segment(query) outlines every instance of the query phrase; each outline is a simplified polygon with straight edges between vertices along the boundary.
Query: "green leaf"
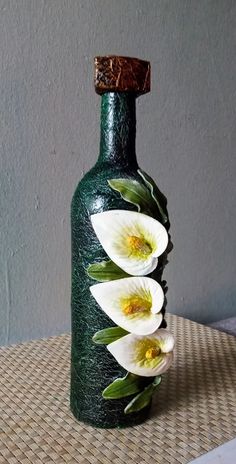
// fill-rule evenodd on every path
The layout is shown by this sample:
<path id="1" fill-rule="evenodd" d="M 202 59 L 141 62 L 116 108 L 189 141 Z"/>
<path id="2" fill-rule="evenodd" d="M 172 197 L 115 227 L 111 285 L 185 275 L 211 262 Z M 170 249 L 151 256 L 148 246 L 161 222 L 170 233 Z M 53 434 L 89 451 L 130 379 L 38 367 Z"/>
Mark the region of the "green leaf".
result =
<path id="1" fill-rule="evenodd" d="M 99 344 L 107 345 L 115 341 L 128 334 L 128 332 L 122 328 L 120 327 L 111 327 L 99 331 L 95 333 L 92 339 L 94 343 Z"/>
<path id="2" fill-rule="evenodd" d="M 88 275 L 93 279 L 94 279 L 101 282 L 109 281 L 119 279 L 130 276 L 121 269 L 112 261 L 103 261 L 99 263 L 94 263 L 90 265 L 89 266 L 87 270 Z"/>
<path id="3" fill-rule="evenodd" d="M 152 197 L 156 204 L 160 213 L 164 223 L 168 222 L 168 214 L 166 209 L 166 200 L 164 196 L 159 190 L 157 186 L 153 180 L 150 176 L 140 169 L 138 169 L 138 173 L 142 178 L 148 188 L 150 192 Z M 162 208 L 161 202 L 165 204 Z"/>
<path id="4" fill-rule="evenodd" d="M 127 414 L 138 411 L 146 407 L 150 403 L 154 390 L 154 386 L 151 384 L 148 386 L 132 400 L 130 402 L 126 407 L 124 411 L 125 414 Z"/>
<path id="5" fill-rule="evenodd" d="M 147 386 L 144 390 L 134 397 L 126 407 L 124 411 L 125 415 L 130 413 L 139 411 L 147 406 L 148 406 L 151 401 L 153 393 L 154 393 L 161 381 L 161 376 L 157 376 L 151 384 Z"/>
<path id="6" fill-rule="evenodd" d="M 152 383 L 153 386 L 155 387 L 159 386 L 160 382 L 161 384 L 162 377 L 159 375 L 155 377 Z"/>
<path id="7" fill-rule="evenodd" d="M 108 183 L 112 189 L 118 191 L 123 199 L 128 202 L 134 204 L 138 208 L 138 212 L 150 213 L 151 211 L 153 200 L 149 190 L 143 185 L 139 182 L 135 180 L 131 179 L 119 178 L 121 179 L 112 179 L 108 180 Z"/>
<path id="8" fill-rule="evenodd" d="M 129 373 L 127 373 L 125 377 L 116 379 L 116 380 L 107 387 L 103 391 L 102 395 L 104 399 L 117 399 L 129 396 L 138 392 L 142 389 L 142 377 Z"/>

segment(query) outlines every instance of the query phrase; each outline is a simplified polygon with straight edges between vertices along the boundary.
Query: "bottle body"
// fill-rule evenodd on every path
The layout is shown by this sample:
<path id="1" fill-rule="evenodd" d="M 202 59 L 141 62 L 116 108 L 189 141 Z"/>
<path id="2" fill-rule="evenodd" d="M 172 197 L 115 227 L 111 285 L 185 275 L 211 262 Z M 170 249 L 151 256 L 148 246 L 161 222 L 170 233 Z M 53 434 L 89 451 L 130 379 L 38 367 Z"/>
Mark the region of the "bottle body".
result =
<path id="1" fill-rule="evenodd" d="M 126 372 L 115 360 L 104 345 L 95 345 L 92 340 L 94 333 L 105 328 L 114 326 L 114 324 L 98 305 L 91 294 L 89 287 L 95 283 L 88 275 L 87 270 L 91 263 L 100 262 L 108 258 L 98 240 L 92 227 L 90 216 L 107 210 L 122 209 L 137 211 L 136 207 L 122 199 L 108 184 L 108 179 L 127 178 L 140 181 L 135 152 L 135 99 L 133 95 L 112 93 L 103 96 L 102 105 L 101 138 L 100 155 L 97 163 L 78 185 L 72 201 L 71 210 L 72 244 L 72 292 L 71 296 L 72 326 L 71 371 L 71 410 L 77 419 L 94 426 L 106 428 L 113 427 L 123 427 L 138 424 L 147 418 L 150 405 L 140 411 L 125 416 L 124 409 L 127 403 L 127 398 L 112 400 L 103 400 L 102 391 L 117 378 L 125 376 Z"/>

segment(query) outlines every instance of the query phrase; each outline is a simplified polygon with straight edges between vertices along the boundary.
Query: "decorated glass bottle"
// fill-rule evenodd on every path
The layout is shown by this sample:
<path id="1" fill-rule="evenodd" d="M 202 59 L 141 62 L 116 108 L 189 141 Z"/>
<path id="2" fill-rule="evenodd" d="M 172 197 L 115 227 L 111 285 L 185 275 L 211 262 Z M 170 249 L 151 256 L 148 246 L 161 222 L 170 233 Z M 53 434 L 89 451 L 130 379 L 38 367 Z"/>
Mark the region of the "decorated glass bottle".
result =
<path id="1" fill-rule="evenodd" d="M 113 56 L 95 57 L 95 90 L 101 97 L 101 133 L 99 157 L 95 165 L 79 183 L 72 200 L 71 211 L 72 243 L 72 288 L 71 299 L 72 321 L 71 370 L 71 391 L 70 398 L 71 410 L 77 419 L 94 426 L 106 428 L 131 426 L 142 422 L 148 417 L 151 401 L 144 403 L 141 409 L 127 414 L 123 410 L 136 394 L 119 399 L 104 399 L 102 393 L 106 387 L 118 378 L 123 378 L 128 373 L 117 362 L 104 345 L 95 344 L 93 340 L 94 334 L 105 328 L 114 327 L 114 323 L 101 309 L 91 293 L 90 287 L 100 280 L 107 280 L 96 277 L 96 265 L 104 261 L 108 262 L 108 258 L 95 233 L 91 223 L 91 215 L 116 209 L 139 211 L 146 207 L 151 211 L 151 215 L 163 224 L 168 232 L 169 222 L 165 198 L 148 175 L 139 169 L 136 158 L 135 146 L 136 124 L 135 101 L 138 96 L 150 91 L 150 62 L 132 58 Z M 168 250 L 160 257 L 156 270 L 150 275 L 160 283 L 165 293 L 165 283 L 161 280 Z M 118 187 L 110 181 L 116 179 L 128 180 L 138 190 L 134 192 Z M 164 318 L 165 303 L 162 308 L 163 318 L 160 328 L 166 326 Z"/>

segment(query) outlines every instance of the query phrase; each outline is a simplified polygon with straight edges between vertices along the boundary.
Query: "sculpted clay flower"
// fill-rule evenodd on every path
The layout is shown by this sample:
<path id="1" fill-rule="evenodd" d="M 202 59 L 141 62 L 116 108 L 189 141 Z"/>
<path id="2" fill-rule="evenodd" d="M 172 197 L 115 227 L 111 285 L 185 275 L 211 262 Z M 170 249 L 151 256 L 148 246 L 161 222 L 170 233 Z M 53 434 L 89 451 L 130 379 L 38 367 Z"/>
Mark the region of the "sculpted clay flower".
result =
<path id="1" fill-rule="evenodd" d="M 158 262 L 158 258 L 166 249 L 168 242 L 168 235 L 166 230 L 160 222 L 147 215 L 137 212 L 122 210 L 111 210 L 100 213 L 91 216 L 91 221 L 95 232 L 99 240 L 110 259 L 126 272 L 131 275 L 146 275 L 152 272 L 156 267 Z"/>
<path id="2" fill-rule="evenodd" d="M 160 312 L 164 302 L 164 294 L 160 285 L 154 280 L 148 277 L 130 277 L 94 285 L 90 287 L 90 291 L 102 309 L 116 324 L 129 332 L 140 335 L 145 335 L 155 332 L 162 322 L 162 315 Z"/>
<path id="3" fill-rule="evenodd" d="M 137 375 L 149 377 L 150 376 L 156 376 L 161 374 L 168 370 L 172 362 L 173 358 L 174 338 L 172 334 L 165 329 L 158 329 L 154 334 L 147 336 L 140 336 L 132 334 L 127 335 L 108 345 L 107 348 L 121 366 L 129 372 Z"/>

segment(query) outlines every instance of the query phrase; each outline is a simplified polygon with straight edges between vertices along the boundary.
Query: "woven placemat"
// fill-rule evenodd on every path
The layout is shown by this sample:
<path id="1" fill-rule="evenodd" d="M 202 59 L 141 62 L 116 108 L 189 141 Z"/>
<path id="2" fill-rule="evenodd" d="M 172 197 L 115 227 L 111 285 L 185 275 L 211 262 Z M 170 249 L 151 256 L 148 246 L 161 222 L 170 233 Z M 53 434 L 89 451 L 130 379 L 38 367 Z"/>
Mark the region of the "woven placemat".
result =
<path id="1" fill-rule="evenodd" d="M 149 463 L 171 464 L 186 463 L 236 436 L 236 391 L 236 341 L 234 337 L 176 316 L 168 315 L 169 328 L 175 333 L 177 340 L 175 361 L 168 373 L 163 376 L 163 381 L 154 401 L 151 418 L 143 425 L 121 430 L 114 429 L 108 430 L 96 429 L 77 422 L 69 411 L 69 395 L 70 335 L 64 335 L 11 347 L 0 348 L 0 408 L 0 463 L 21 464 L 61 463 L 100 464 Z"/>

